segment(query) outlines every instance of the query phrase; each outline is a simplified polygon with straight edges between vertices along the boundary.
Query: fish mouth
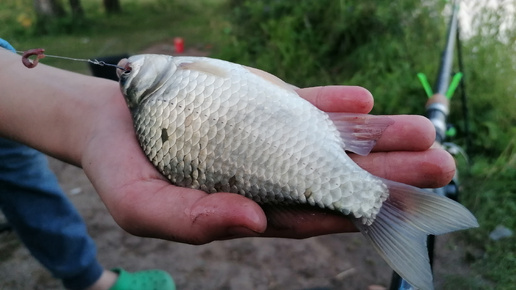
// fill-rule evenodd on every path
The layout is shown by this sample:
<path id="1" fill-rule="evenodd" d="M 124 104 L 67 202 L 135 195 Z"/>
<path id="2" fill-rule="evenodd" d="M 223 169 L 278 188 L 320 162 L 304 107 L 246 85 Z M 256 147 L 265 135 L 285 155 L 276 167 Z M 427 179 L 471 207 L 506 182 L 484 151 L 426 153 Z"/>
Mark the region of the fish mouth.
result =
<path id="1" fill-rule="evenodd" d="M 128 59 L 127 58 L 123 58 L 118 62 L 116 72 L 119 79 L 121 79 L 124 74 L 127 73 L 131 72 L 132 68 Z"/>

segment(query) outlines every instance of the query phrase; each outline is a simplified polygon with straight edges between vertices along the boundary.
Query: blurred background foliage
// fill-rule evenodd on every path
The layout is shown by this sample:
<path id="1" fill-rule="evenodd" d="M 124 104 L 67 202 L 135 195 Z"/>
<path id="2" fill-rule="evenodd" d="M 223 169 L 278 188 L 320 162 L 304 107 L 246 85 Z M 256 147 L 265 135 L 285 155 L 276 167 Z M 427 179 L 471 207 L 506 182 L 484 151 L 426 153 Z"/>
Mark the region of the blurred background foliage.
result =
<path id="1" fill-rule="evenodd" d="M 124 53 L 137 53 L 150 45 L 183 35 L 187 46 L 212 47 L 212 56 L 264 69 L 297 86 L 339 84 L 363 86 L 371 91 L 375 98 L 374 114 L 424 114 L 425 94 L 415 75 L 423 71 L 433 82 L 437 73 L 450 13 L 450 4 L 440 0 L 365 1 L 361 0 L 270 0 L 256 1 L 234 0 L 171 1 L 161 0 L 120 0 L 121 12 L 108 14 L 99 1 L 81 0 L 83 14 L 78 20 L 64 1 L 57 0 L 65 10 L 63 15 L 39 21 L 31 0 L 1 0 L 0 5 L 0 35 L 19 49 L 45 47 L 50 54 L 87 58 Z M 476 290 L 491 287 L 508 290 L 516 284 L 516 240 L 514 236 L 496 241 L 489 239 L 489 233 L 499 225 L 516 230 L 516 63 L 515 0 L 503 1 L 504 6 L 498 6 L 502 1 L 473 0 L 465 2 L 471 20 L 461 41 L 463 56 L 471 140 L 469 165 L 459 157 L 459 166 L 463 183 L 462 202 L 475 213 L 481 225 L 479 229 L 468 231 L 462 236 L 467 242 L 469 260 L 475 272 L 468 285 Z M 465 146 L 464 121 L 459 89 L 452 102 L 451 122 L 459 129 L 454 141 Z M 85 64 L 49 59 L 44 59 L 47 64 L 88 74 Z"/>
<path id="2" fill-rule="evenodd" d="M 373 113 L 390 114 L 423 113 L 422 99 L 423 91 L 415 76 L 416 72 L 424 72 L 432 79 L 437 73 L 441 50 L 444 46 L 449 10 L 445 1 L 416 1 L 410 0 L 388 1 L 295 1 L 295 5 L 290 1 L 236 1 L 229 1 L 231 28 L 229 33 L 232 43 L 217 56 L 230 60 L 261 68 L 272 73 L 289 82 L 301 87 L 314 85 L 337 84 L 350 84 L 364 86 L 372 92 L 376 101 Z M 513 134 L 509 134 L 516 120 L 512 110 L 516 104 L 515 85 L 513 81 L 515 68 L 513 41 L 502 42 L 499 27 L 504 18 L 498 10 L 483 9 L 472 28 L 484 31 L 463 42 L 466 81 L 472 110 L 483 114 L 472 114 L 473 138 L 472 153 L 499 155 L 505 148 Z M 458 127 L 463 129 L 459 98 L 455 98 L 452 118 Z M 513 106 L 499 106 L 508 102 Z"/>
<path id="3" fill-rule="evenodd" d="M 222 57 L 262 68 L 298 86 L 334 84 L 359 84 L 369 89 L 378 100 L 375 107 L 375 112 L 390 113 L 403 113 L 414 112 L 413 108 L 420 107 L 420 101 L 413 97 L 421 94 L 420 88 L 414 80 L 414 71 L 422 70 L 432 74 L 437 68 L 437 61 L 427 62 L 421 60 L 435 58 L 435 51 L 429 50 L 428 44 L 438 46 L 443 38 L 445 25 L 440 14 L 444 5 L 440 2 L 423 5 L 418 1 L 297 1 L 295 5 L 290 1 L 237 1 L 230 1 L 233 46 L 225 50 Z"/>

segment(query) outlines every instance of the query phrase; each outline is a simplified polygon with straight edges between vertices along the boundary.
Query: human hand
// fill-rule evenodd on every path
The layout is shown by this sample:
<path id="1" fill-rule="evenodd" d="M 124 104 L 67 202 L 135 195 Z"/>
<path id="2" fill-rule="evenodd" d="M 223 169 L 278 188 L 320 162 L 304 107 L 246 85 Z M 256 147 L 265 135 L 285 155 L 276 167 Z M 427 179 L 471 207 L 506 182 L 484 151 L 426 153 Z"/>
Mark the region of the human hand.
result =
<path id="1" fill-rule="evenodd" d="M 0 97 L 0 136 L 14 139 L 60 159 L 82 167 L 112 215 L 121 227 L 133 234 L 196 244 L 206 243 L 214 240 L 248 236 L 268 236 L 301 238 L 330 233 L 354 231 L 354 226 L 343 216 L 319 211 L 301 212 L 267 210 L 269 221 L 261 207 L 253 201 L 237 194 L 225 193 L 207 194 L 201 191 L 176 187 L 170 184 L 153 166 L 144 155 L 136 140 L 131 117 L 117 83 L 57 69 L 44 65 L 28 70 L 21 63 L 20 56 L 0 48 L 0 66 L 7 72 L 0 79 L 2 90 Z M 435 137 L 434 128 L 426 118 L 419 116 L 389 116 L 396 122 L 387 128 L 371 154 L 367 156 L 349 155 L 361 166 L 377 176 L 422 187 L 434 187 L 446 185 L 453 176 L 455 165 L 451 156 L 441 149 L 429 149 Z M 373 105 L 373 98 L 367 90 L 357 87 L 334 86 L 300 89 L 298 93 L 324 111 L 336 111 L 356 113 L 368 113 Z"/>
<path id="2" fill-rule="evenodd" d="M 267 216 L 258 204 L 240 195 L 229 193 L 207 194 L 201 191 L 172 186 L 149 162 L 137 143 L 130 115 L 120 92 L 113 92 L 112 96 L 99 110 L 96 129 L 90 132 L 90 140 L 83 150 L 82 165 L 113 217 L 122 228 L 135 235 L 153 237 L 194 244 L 208 243 L 214 240 L 250 236 L 260 236 L 302 238 L 329 233 L 357 231 L 351 222 L 343 216 L 316 210 L 294 211 L 266 210 Z M 454 173 L 455 165 L 449 154 L 440 149 L 429 149 L 435 137 L 433 126 L 426 118 L 419 116 L 389 116 L 396 122 L 388 127 L 372 152 L 367 156 L 350 155 L 359 165 L 377 176 L 422 187 L 442 186 L 450 180 Z M 300 95 L 324 111 L 359 113 L 369 113 L 374 103 L 369 91 L 359 87 L 330 86 L 297 90 Z"/>

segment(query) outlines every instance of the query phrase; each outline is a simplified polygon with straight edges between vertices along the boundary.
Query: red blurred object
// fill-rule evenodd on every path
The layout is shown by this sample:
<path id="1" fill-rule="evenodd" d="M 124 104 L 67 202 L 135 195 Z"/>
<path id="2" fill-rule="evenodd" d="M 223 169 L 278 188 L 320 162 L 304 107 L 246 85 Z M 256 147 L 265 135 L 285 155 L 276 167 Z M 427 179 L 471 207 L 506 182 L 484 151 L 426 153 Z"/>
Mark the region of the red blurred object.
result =
<path id="1" fill-rule="evenodd" d="M 179 37 L 175 37 L 177 38 L 174 38 L 174 42 L 175 50 L 176 53 L 183 53 L 184 51 L 184 42 L 183 38 Z"/>

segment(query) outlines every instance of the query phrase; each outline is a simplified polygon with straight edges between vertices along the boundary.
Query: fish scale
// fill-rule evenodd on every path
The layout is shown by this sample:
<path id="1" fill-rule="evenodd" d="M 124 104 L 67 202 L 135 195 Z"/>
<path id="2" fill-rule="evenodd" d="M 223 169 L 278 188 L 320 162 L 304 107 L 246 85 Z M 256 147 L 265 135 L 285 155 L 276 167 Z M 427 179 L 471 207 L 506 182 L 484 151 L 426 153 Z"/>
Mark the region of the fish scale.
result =
<path id="1" fill-rule="evenodd" d="M 208 193 L 223 192 L 239 193 L 261 204 L 308 204 L 332 210 L 348 216 L 392 268 L 417 288 L 432 289 L 432 276 L 425 247 L 427 235 L 444 233 L 479 225 L 473 215 L 461 205 L 445 197 L 427 193 L 421 189 L 376 177 L 362 169 L 350 159 L 345 150 L 364 155 L 370 151 L 383 132 L 393 122 L 387 117 L 338 113 L 324 113 L 297 95 L 290 85 L 262 71 L 215 59 L 156 55 L 136 55 L 118 64 L 125 69 L 119 71 L 121 89 L 132 115 L 137 137 L 144 152 L 157 169 L 175 185 L 203 190 Z"/>

